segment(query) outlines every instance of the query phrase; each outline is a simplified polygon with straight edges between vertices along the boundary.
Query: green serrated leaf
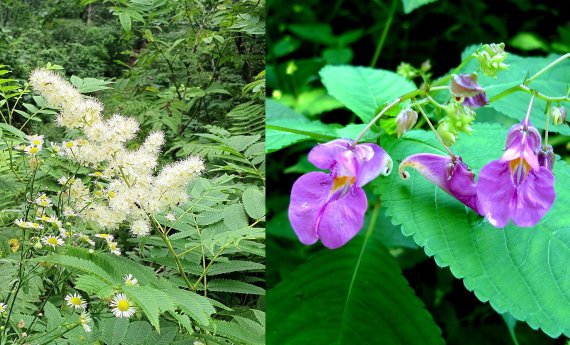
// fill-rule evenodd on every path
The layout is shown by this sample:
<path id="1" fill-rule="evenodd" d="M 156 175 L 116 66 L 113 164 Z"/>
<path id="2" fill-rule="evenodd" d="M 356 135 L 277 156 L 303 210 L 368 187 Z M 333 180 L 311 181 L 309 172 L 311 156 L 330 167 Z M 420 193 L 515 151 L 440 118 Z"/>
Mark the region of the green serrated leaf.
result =
<path id="1" fill-rule="evenodd" d="M 319 75 L 329 94 L 341 102 L 358 116 L 364 123 L 368 123 L 375 115 L 378 109 L 385 104 L 404 94 L 415 90 L 416 86 L 411 82 L 393 72 L 385 70 L 362 67 L 344 66 L 327 66 L 320 70 Z"/>
<path id="2" fill-rule="evenodd" d="M 260 191 L 256 188 L 249 188 L 245 190 L 242 196 L 242 201 L 245 209 L 248 215 L 252 218 L 256 220 L 260 219 L 265 216 L 265 195 Z"/>
<path id="3" fill-rule="evenodd" d="M 105 341 L 105 344 L 112 345 L 120 345 L 126 337 L 129 326 L 129 318 L 116 318 L 112 317 L 114 318 L 103 319 L 100 324 L 100 327 L 102 331 L 103 340 Z"/>
<path id="4" fill-rule="evenodd" d="M 570 236 L 566 230 L 570 221 L 567 206 L 570 202 L 570 168 L 566 162 L 558 161 L 554 166 L 556 202 L 535 228 L 521 228 L 511 225 L 501 229 L 494 228 L 484 219 L 413 171 L 409 180 L 404 181 L 396 174 L 375 181 L 376 192 L 382 196 L 383 205 L 387 207 L 387 214 L 395 225 L 400 225 L 404 235 L 409 236 L 443 267 L 449 266 L 454 276 L 463 280 L 467 289 L 473 291 L 481 301 L 488 302 L 500 314 L 508 312 L 518 320 L 525 321 L 533 328 L 540 328 L 553 338 L 563 334 L 570 337 L 570 280 L 566 279 L 570 257 Z M 500 158 L 503 152 L 507 130 L 497 125 L 477 124 L 473 126 L 473 135 L 462 137 L 453 149 L 475 173 L 491 160 Z M 421 131 L 407 132 L 403 139 L 386 141 L 384 147 L 396 162 L 412 154 L 426 152 L 445 155 L 432 133 Z"/>
<path id="5" fill-rule="evenodd" d="M 153 334 L 152 326 L 148 322 L 144 321 L 134 321 L 129 324 L 128 329 L 123 341 L 123 345 L 138 345 L 143 344 L 145 340 L 149 337 L 152 332 Z"/>
<path id="6" fill-rule="evenodd" d="M 237 204 L 232 204 L 223 209 L 224 220 L 224 224 L 231 230 L 239 230 L 244 228 L 248 226 L 248 220 L 246 214 L 245 214 L 243 205 L 240 203 L 235 203 Z"/>
<path id="7" fill-rule="evenodd" d="M 299 345 L 312 344 L 444 344 L 440 332 L 430 315 L 402 275 L 397 263 L 382 245 L 372 236 L 366 242 L 357 237 L 343 247 L 333 251 L 320 251 L 268 292 L 267 302 L 271 307 L 267 309 L 268 324 L 277 326 L 268 328 L 267 343 Z"/>

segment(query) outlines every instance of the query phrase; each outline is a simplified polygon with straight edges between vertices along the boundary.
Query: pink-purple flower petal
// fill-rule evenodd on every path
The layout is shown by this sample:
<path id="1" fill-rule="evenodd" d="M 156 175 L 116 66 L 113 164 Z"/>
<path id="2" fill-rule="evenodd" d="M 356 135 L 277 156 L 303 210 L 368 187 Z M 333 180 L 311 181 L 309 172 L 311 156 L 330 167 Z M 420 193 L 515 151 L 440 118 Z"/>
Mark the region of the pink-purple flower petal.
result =
<path id="1" fill-rule="evenodd" d="M 323 208 L 327 201 L 333 182 L 333 178 L 328 174 L 321 172 L 311 172 L 301 176 L 294 184 L 292 188 L 289 208 L 288 213 L 290 222 L 292 227 L 302 243 L 307 245 L 315 243 L 319 237 L 317 231 L 321 217 L 323 212 Z"/>
<path id="2" fill-rule="evenodd" d="M 367 158 L 369 159 L 363 161 L 360 167 L 356 181 L 356 185 L 360 187 L 370 182 L 381 174 L 385 176 L 389 175 L 391 172 L 393 164 L 392 160 L 388 154 L 378 145 L 370 143 L 366 143 L 356 146 L 367 148 L 373 153 Z"/>
<path id="3" fill-rule="evenodd" d="M 317 145 L 309 152 L 308 156 L 308 160 L 319 169 L 331 169 L 335 165 L 338 160 L 340 155 L 348 150 L 351 144 L 352 144 L 352 140 L 344 139 L 339 139 L 329 142 Z"/>
<path id="4" fill-rule="evenodd" d="M 358 233 L 362 226 L 367 206 L 367 200 L 365 192 L 360 187 L 353 187 L 352 190 L 343 197 L 335 200 L 331 200 L 326 206 L 323 213 L 318 226 L 318 235 L 323 245 L 331 249 L 335 249 L 344 245 Z"/>
<path id="5" fill-rule="evenodd" d="M 476 197 L 477 198 L 476 187 L 474 181 L 474 175 L 461 160 L 457 155 L 454 160 L 448 156 L 442 156 L 428 153 L 412 155 L 402 161 L 399 167 L 399 173 L 402 178 L 407 179 L 408 173 L 404 170 L 408 167 L 414 168 L 429 181 L 433 183 L 460 201 L 467 206 L 478 212 Z"/>

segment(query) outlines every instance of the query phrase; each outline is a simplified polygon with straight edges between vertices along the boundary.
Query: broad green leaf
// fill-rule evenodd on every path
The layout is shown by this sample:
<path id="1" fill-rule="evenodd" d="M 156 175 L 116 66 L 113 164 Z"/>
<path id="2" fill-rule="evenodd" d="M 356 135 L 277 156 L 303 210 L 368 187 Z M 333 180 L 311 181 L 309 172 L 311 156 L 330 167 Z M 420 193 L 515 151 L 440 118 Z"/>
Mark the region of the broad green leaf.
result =
<path id="1" fill-rule="evenodd" d="M 120 13 L 119 14 L 119 20 L 122 27 L 126 32 L 130 32 L 132 27 L 132 21 L 130 15 L 124 12 Z"/>
<path id="2" fill-rule="evenodd" d="M 87 274 L 78 277 L 75 282 L 75 288 L 86 292 L 89 294 L 95 295 L 101 298 L 105 298 L 109 297 L 113 295 L 115 286 L 104 281 L 97 277 Z"/>
<path id="3" fill-rule="evenodd" d="M 484 219 L 441 190 L 425 180 L 422 176 L 410 169 L 411 178 L 403 182 L 396 172 L 387 178 L 377 179 L 374 184 L 393 223 L 400 226 L 404 235 L 411 236 L 440 267 L 449 266 L 454 276 L 464 280 L 465 286 L 484 302 L 488 302 L 500 314 L 508 312 L 518 320 L 525 321 L 534 329 L 541 328 L 548 336 L 556 337 L 562 334 L 570 337 L 570 279 L 568 279 L 570 256 L 570 234 L 567 230 L 570 218 L 567 208 L 570 203 L 570 168 L 566 162 L 557 161 L 554 168 L 556 200 L 552 208 L 535 228 L 521 228 L 511 225 L 501 229 L 494 228 Z M 463 136 L 453 148 L 476 174 L 490 160 L 499 159 L 503 151 L 507 130 L 497 125 L 475 124 L 472 136 Z M 411 131 L 400 140 L 384 141 L 384 147 L 396 162 L 412 154 L 423 152 L 445 154 L 431 133 L 420 131 Z"/>
<path id="4" fill-rule="evenodd" d="M 149 337 L 149 336 L 153 331 L 151 326 L 148 322 L 144 321 L 134 321 L 129 324 L 126 336 L 124 337 L 123 344 L 126 345 L 139 345 L 144 343 L 145 339 Z"/>
<path id="5" fill-rule="evenodd" d="M 248 220 L 246 214 L 245 214 L 243 205 L 241 203 L 238 203 L 227 206 L 229 207 L 224 208 L 223 212 L 224 218 L 224 224 L 231 230 L 238 230 L 248 226 Z"/>
<path id="6" fill-rule="evenodd" d="M 240 324 L 236 322 L 230 322 L 222 320 L 215 320 L 215 326 L 212 331 L 216 334 L 230 339 L 236 341 L 241 344 L 261 345 L 265 344 L 264 338 L 263 334 L 256 333 L 249 329 L 245 328 Z M 273 344 L 283 344 L 280 342 L 276 342 Z"/>
<path id="7" fill-rule="evenodd" d="M 350 124 L 346 126 L 342 126 L 334 124 L 325 124 L 319 121 L 312 121 L 303 115 L 298 113 L 277 101 L 270 99 L 266 99 L 266 119 L 267 123 L 266 140 L 266 152 L 270 153 L 300 142 L 308 140 L 318 140 L 322 142 L 333 140 L 337 138 L 355 138 L 358 134 L 367 124 Z M 370 131 L 364 136 L 364 141 L 376 139 L 378 134 Z"/>
<path id="8" fill-rule="evenodd" d="M 252 187 L 244 191 L 242 198 L 243 204 L 246 211 L 248 215 L 252 218 L 256 220 L 263 218 L 265 215 L 265 195 L 260 191 L 256 188 Z"/>
<path id="9" fill-rule="evenodd" d="M 173 309 L 172 303 L 166 294 L 160 290 L 155 289 L 147 286 L 126 286 L 122 288 L 126 294 L 136 305 L 136 307 L 142 309 L 142 310 L 156 330 L 160 332 L 159 317 L 160 310 Z"/>
<path id="10" fill-rule="evenodd" d="M 217 279 L 209 282 L 208 281 L 207 288 L 210 291 L 215 291 L 236 293 L 247 294 L 261 295 L 265 295 L 265 290 L 262 288 L 255 285 L 240 281 L 236 280 L 224 279 Z"/>
<path id="11" fill-rule="evenodd" d="M 404 13 L 408 14 L 415 10 L 416 9 L 427 4 L 434 2 L 438 0 L 402 0 L 403 7 L 404 9 Z"/>
<path id="12" fill-rule="evenodd" d="M 108 89 L 112 88 L 106 85 L 113 83 L 112 82 L 98 79 L 94 78 L 80 78 L 75 76 L 71 76 L 70 81 L 76 88 L 78 88 L 81 93 L 89 93 L 93 92 Z"/>
<path id="13" fill-rule="evenodd" d="M 0 123 L 0 129 L 2 129 L 13 134 L 17 137 L 21 139 L 24 139 L 26 135 L 25 133 L 11 125 L 4 123 Z"/>
<path id="14" fill-rule="evenodd" d="M 380 107 L 400 96 L 416 89 L 415 85 L 394 72 L 379 69 L 375 69 L 364 67 L 342 66 L 327 66 L 320 70 L 321 81 L 325 86 L 329 94 L 341 102 L 358 116 L 364 123 L 368 123 L 373 118 Z"/>
<path id="15" fill-rule="evenodd" d="M 62 322 L 62 318 L 60 312 L 52 303 L 48 301 L 45 305 L 44 308 L 44 313 L 47 325 L 47 329 L 48 331 L 52 331 L 56 329 L 60 326 Z"/>
<path id="16" fill-rule="evenodd" d="M 100 326 L 105 344 L 112 345 L 117 345 L 121 344 L 126 337 L 129 326 L 129 318 L 114 318 L 102 319 Z"/>
<path id="17" fill-rule="evenodd" d="M 348 344 L 444 344 L 440 332 L 430 315 L 402 275 L 397 263 L 380 243 L 372 236 L 366 241 L 354 239 L 342 248 L 333 251 L 322 250 L 299 267 L 284 280 L 268 291 L 268 325 L 276 325 L 268 329 L 267 341 L 271 344 Z"/>

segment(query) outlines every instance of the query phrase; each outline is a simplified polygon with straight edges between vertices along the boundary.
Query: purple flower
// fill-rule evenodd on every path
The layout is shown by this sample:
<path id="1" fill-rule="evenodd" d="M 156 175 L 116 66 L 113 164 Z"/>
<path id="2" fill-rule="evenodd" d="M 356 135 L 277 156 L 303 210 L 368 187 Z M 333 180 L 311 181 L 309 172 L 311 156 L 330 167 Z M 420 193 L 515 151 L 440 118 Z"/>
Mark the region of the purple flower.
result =
<path id="1" fill-rule="evenodd" d="M 450 86 L 450 90 L 454 97 L 459 101 L 463 98 L 462 105 L 474 108 L 478 108 L 490 103 L 483 88 L 478 85 L 477 80 L 477 74 L 460 74 L 454 76 Z"/>
<path id="2" fill-rule="evenodd" d="M 535 226 L 551 207 L 555 199 L 554 178 L 551 170 L 554 159 L 553 154 L 549 156 L 548 150 L 539 156 L 541 138 L 536 128 L 531 125 L 527 115 L 521 123 L 512 127 L 508 133 L 505 151 L 501 159 L 492 161 L 481 169 L 477 185 L 478 208 L 493 226 L 504 227 L 511 219 L 515 225 L 523 227 Z"/>
<path id="3" fill-rule="evenodd" d="M 309 153 L 308 160 L 318 168 L 330 170 L 329 174 L 322 172 L 311 172 L 303 175 L 293 184 L 289 208 L 289 217 L 291 225 L 302 243 L 309 245 L 313 244 L 319 240 L 328 248 L 333 249 L 341 247 L 356 235 L 362 226 L 365 212 L 367 208 L 367 199 L 365 193 L 361 187 L 375 178 L 380 174 L 387 175 L 391 172 L 392 161 L 388 154 L 378 145 L 370 143 L 361 144 L 351 147 L 353 140 L 339 139 L 314 147 Z"/>
<path id="4" fill-rule="evenodd" d="M 402 161 L 399 167 L 399 174 L 404 179 L 409 178 L 409 174 L 404 169 L 410 167 L 415 169 L 429 181 L 433 183 L 460 201 L 467 206 L 478 212 L 477 203 L 477 193 L 473 174 L 459 156 L 450 157 L 448 156 L 441 156 L 433 154 L 417 154 L 408 157 Z"/>

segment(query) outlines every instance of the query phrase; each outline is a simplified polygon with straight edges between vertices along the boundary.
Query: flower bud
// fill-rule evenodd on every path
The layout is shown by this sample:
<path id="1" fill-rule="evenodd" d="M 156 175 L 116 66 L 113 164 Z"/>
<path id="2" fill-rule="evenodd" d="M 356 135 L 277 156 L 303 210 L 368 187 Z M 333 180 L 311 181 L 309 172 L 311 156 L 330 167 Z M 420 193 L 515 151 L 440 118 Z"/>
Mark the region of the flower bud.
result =
<path id="1" fill-rule="evenodd" d="M 477 82 L 477 74 L 473 73 L 471 74 L 464 74 L 454 75 L 450 87 L 450 89 L 454 96 L 459 97 L 470 97 L 478 95 L 485 91 Z"/>
<path id="2" fill-rule="evenodd" d="M 555 156 L 551 145 L 547 145 L 545 150 L 544 148 L 539 149 L 537 156 L 539 165 L 544 167 L 552 171 L 555 160 Z"/>
<path id="3" fill-rule="evenodd" d="M 499 44 L 488 44 L 484 45 L 480 50 L 472 55 L 479 61 L 481 68 L 482 72 L 487 76 L 496 77 L 497 72 L 499 71 L 508 69 L 509 66 L 503 62 L 507 57 L 508 54 L 504 51 L 504 42 Z"/>
<path id="4" fill-rule="evenodd" d="M 558 125 L 562 124 L 566 122 L 567 114 L 567 109 L 563 106 L 558 106 L 560 107 L 553 106 L 550 110 L 550 115 L 552 118 L 554 125 Z"/>
<path id="5" fill-rule="evenodd" d="M 403 62 L 401 62 L 398 66 L 396 72 L 398 74 L 405 78 L 410 79 L 412 79 L 417 76 L 417 73 L 415 69 L 411 64 Z"/>
<path id="6" fill-rule="evenodd" d="M 417 112 L 411 109 L 405 109 L 400 112 L 396 118 L 397 128 L 397 132 L 399 138 L 402 135 L 416 124 L 418 117 Z"/>
<path id="7" fill-rule="evenodd" d="M 437 132 L 443 141 L 446 145 L 451 146 L 456 142 L 456 135 L 457 131 L 453 130 L 449 125 L 447 122 L 443 122 L 437 127 Z"/>

